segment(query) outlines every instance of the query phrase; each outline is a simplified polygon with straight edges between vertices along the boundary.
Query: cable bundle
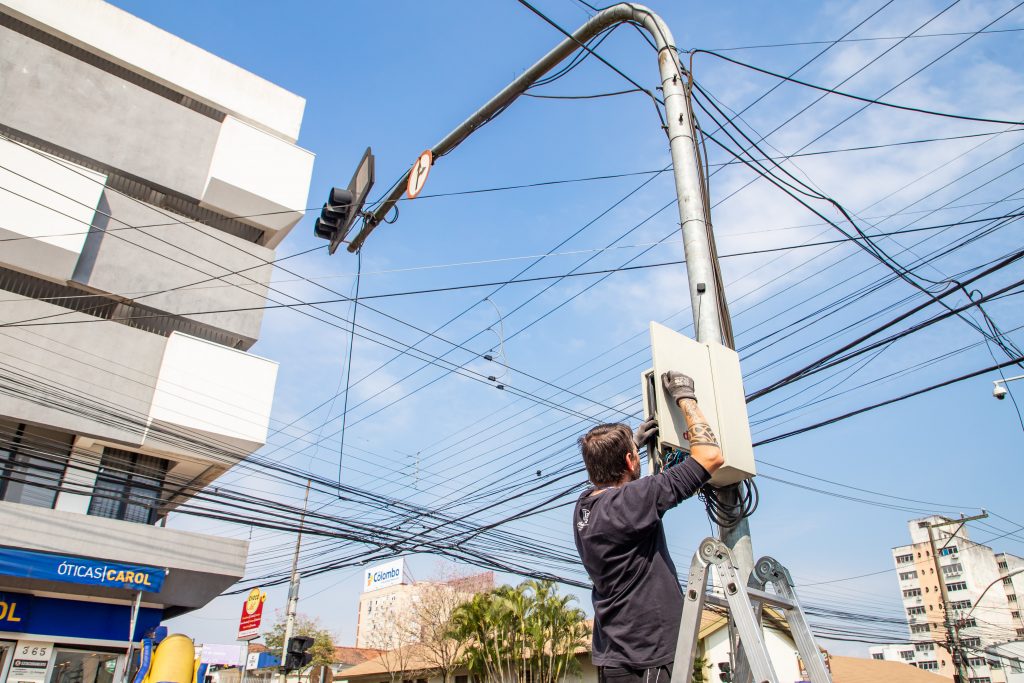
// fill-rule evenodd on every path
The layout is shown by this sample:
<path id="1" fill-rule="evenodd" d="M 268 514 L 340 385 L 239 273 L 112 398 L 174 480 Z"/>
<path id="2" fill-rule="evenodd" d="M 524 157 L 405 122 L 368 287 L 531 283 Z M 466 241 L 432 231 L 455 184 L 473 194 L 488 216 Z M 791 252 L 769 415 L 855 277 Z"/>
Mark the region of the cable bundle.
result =
<path id="1" fill-rule="evenodd" d="M 739 524 L 741 520 L 752 515 L 757 508 L 759 500 L 758 490 L 752 479 L 749 479 L 727 487 L 717 488 L 709 484 L 702 487 L 697 495 L 704 502 L 708 516 L 716 525 L 726 528 L 733 528 Z M 721 490 L 737 488 L 738 496 L 738 503 L 734 506 L 724 502 L 719 498 Z"/>

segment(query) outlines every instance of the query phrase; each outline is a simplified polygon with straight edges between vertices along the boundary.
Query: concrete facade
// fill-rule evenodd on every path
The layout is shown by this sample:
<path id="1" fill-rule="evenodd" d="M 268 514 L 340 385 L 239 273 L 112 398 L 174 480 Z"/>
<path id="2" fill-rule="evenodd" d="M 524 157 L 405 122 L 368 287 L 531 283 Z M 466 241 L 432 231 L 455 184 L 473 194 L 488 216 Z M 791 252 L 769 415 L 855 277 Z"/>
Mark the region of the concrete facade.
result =
<path id="1" fill-rule="evenodd" d="M 954 524 L 933 528 L 937 557 L 933 556 L 926 525 L 950 520 L 934 516 L 908 522 L 911 544 L 893 548 L 892 552 L 909 631 L 907 643 L 874 646 L 868 649 L 874 659 L 901 661 L 953 679 L 955 669 L 953 659 L 945 644 L 948 640 L 946 619 L 952 624 L 966 653 L 965 661 L 970 683 L 1000 683 L 1006 680 L 1007 662 L 994 654 L 992 648 L 1024 639 L 1024 628 L 1016 602 L 1016 592 L 1020 575 L 1008 576 L 1016 566 L 1024 569 L 1024 560 L 1004 553 L 996 554 L 990 547 L 971 541 L 966 526 Z M 949 603 L 944 605 L 940 583 L 945 583 Z"/>
<path id="2" fill-rule="evenodd" d="M 201 607 L 244 576 L 248 543 L 157 526 L 172 511 L 201 493 L 204 487 L 266 443 L 278 364 L 246 352 L 258 339 L 277 246 L 304 214 L 314 155 L 296 145 L 305 100 L 100 0 L 52 3 L 29 0 L 0 0 L 0 272 L 0 528 L 0 683 L 12 674 L 13 653 L 26 647 L 42 654 L 43 683 L 65 680 L 108 681 L 124 673 L 126 645 L 169 617 Z"/>

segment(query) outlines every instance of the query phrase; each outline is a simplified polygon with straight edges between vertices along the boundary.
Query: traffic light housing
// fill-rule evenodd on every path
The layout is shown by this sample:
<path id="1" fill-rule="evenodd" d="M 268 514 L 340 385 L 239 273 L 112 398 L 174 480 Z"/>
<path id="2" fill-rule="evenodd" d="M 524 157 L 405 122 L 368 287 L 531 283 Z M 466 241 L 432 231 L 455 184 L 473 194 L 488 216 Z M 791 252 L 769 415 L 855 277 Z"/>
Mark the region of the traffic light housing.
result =
<path id="1" fill-rule="evenodd" d="M 361 214 L 364 205 L 375 180 L 374 157 L 368 146 L 347 188 L 333 187 L 329 195 L 328 200 L 323 206 L 321 213 L 314 226 L 314 236 L 329 241 L 329 253 L 333 254 L 349 232 L 354 222 Z"/>
<path id="2" fill-rule="evenodd" d="M 719 680 L 727 683 L 731 683 L 733 680 L 731 665 L 729 662 L 722 662 L 717 664 L 717 668 L 719 669 Z"/>
<path id="3" fill-rule="evenodd" d="M 304 668 L 311 663 L 313 656 L 308 650 L 314 645 L 314 638 L 307 636 L 295 636 L 290 638 L 286 646 L 284 666 L 285 670 L 295 670 Z"/>
<path id="4" fill-rule="evenodd" d="M 331 241 L 338 234 L 346 231 L 354 218 L 353 213 L 353 195 L 349 190 L 335 187 L 331 190 L 328 200 L 323 206 L 320 217 L 316 221 L 314 228 L 314 234 L 318 237 Z"/>

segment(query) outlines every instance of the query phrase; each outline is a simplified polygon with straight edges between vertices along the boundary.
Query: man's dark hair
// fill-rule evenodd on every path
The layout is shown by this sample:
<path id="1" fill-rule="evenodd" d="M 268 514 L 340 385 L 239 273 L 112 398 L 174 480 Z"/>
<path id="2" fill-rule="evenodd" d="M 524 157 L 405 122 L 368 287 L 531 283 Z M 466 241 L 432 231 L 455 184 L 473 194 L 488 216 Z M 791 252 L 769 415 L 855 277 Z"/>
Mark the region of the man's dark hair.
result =
<path id="1" fill-rule="evenodd" d="M 624 455 L 633 451 L 634 447 L 632 432 L 627 425 L 619 423 L 597 425 L 578 440 L 582 456 L 591 482 L 596 485 L 612 484 L 619 481 L 628 469 Z"/>

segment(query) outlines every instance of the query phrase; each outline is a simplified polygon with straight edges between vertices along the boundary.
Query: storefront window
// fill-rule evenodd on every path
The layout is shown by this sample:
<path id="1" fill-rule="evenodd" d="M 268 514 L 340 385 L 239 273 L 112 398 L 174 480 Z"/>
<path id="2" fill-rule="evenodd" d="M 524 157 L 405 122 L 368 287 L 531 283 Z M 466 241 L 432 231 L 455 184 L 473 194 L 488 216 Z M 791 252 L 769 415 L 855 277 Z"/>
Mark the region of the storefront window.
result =
<path id="1" fill-rule="evenodd" d="M 50 678 L 48 683 L 113 683 L 118 661 L 119 655 L 115 653 L 108 653 L 58 649 Z"/>

